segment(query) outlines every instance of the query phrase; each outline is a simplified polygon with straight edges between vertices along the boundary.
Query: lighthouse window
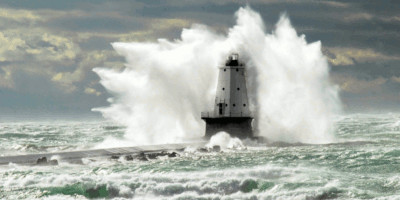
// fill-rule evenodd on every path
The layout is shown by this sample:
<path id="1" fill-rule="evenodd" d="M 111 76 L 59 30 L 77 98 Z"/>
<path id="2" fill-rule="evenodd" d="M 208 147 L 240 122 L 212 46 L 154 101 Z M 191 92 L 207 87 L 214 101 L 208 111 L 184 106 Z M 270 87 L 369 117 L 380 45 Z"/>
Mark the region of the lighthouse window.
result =
<path id="1" fill-rule="evenodd" d="M 244 107 L 246 107 L 246 104 L 243 104 Z"/>
<path id="2" fill-rule="evenodd" d="M 225 90 L 225 88 L 222 88 L 222 90 Z"/>
<path id="3" fill-rule="evenodd" d="M 241 88 L 237 88 L 238 92 L 240 89 Z"/>
<path id="4" fill-rule="evenodd" d="M 233 107 L 235 107 L 235 104 L 233 104 Z"/>

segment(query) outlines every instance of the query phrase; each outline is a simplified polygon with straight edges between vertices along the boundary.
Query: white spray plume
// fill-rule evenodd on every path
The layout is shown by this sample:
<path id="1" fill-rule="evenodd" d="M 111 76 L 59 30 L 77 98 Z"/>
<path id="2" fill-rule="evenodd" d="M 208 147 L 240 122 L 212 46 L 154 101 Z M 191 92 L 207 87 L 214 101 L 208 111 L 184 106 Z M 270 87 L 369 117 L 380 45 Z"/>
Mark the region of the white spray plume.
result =
<path id="1" fill-rule="evenodd" d="M 298 36 L 295 30 L 291 25 L 289 19 L 283 14 L 272 34 L 265 34 L 262 21 L 258 14 L 241 9 L 238 13 L 238 25 L 232 29 L 228 38 L 234 41 L 240 41 L 242 50 L 249 60 L 249 81 L 253 91 L 250 96 L 255 106 L 254 112 L 256 119 L 255 123 L 258 133 L 273 141 L 316 143 L 328 143 L 334 139 L 332 133 L 333 118 L 340 109 L 340 102 L 338 96 L 338 88 L 329 82 L 329 67 L 326 59 L 321 52 L 321 42 L 307 43 L 304 35 Z"/>
<path id="2" fill-rule="evenodd" d="M 245 148 L 245 147 L 240 139 L 235 137 L 231 137 L 227 132 L 222 132 L 224 131 L 220 132 L 219 132 L 211 137 L 210 140 L 205 146 L 210 149 L 214 147 L 215 146 L 219 146 L 222 150 L 229 149 L 241 149 Z"/>
<path id="3" fill-rule="evenodd" d="M 103 116 L 127 126 L 126 139 L 134 144 L 145 144 L 181 142 L 188 138 L 197 138 L 204 135 L 204 123 L 200 118 L 200 112 L 212 109 L 214 101 L 218 69 L 230 52 L 238 52 L 247 64 L 250 107 L 255 117 L 254 128 L 259 135 L 264 136 L 273 141 L 323 143 L 332 141 L 332 119 L 340 107 L 337 88 L 329 83 L 329 69 L 326 59 L 322 54 L 320 41 L 308 44 L 303 36 L 298 36 L 287 17 L 283 15 L 271 34 L 266 33 L 262 20 L 259 14 L 247 7 L 237 10 L 237 24 L 229 32 L 227 36 L 218 35 L 203 25 L 194 25 L 189 29 L 183 29 L 181 39 L 173 41 L 161 39 L 154 43 L 113 43 L 113 47 L 118 53 L 126 58 L 126 68 L 122 71 L 98 68 L 94 70 L 100 77 L 102 85 L 114 96 L 110 101 L 110 107 L 94 109 L 102 112 Z"/>

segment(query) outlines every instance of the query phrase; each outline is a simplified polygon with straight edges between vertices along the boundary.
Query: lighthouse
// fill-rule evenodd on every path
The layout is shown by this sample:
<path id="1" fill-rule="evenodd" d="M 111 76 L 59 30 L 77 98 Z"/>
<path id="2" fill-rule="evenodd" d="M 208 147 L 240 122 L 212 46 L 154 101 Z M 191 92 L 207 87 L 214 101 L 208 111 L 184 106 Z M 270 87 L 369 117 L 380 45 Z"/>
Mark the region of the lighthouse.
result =
<path id="1" fill-rule="evenodd" d="M 246 83 L 246 72 L 245 65 L 239 61 L 239 54 L 231 54 L 226 61 L 224 66 L 219 67 L 219 74 L 215 100 L 212 112 L 201 112 L 201 118 L 206 122 L 206 131 L 205 136 L 208 138 L 221 131 L 224 131 L 235 137 L 244 138 L 249 138 L 253 137 L 253 133 L 251 123 L 253 119 L 250 112 L 249 107 Z"/>

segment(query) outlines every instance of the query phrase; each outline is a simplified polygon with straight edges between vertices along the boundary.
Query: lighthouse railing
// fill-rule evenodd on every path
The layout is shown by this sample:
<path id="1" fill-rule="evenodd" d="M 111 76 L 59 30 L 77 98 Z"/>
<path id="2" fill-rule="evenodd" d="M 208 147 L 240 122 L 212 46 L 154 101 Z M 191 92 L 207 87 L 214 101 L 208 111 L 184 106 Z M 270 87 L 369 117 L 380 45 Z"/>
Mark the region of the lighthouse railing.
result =
<path id="1" fill-rule="evenodd" d="M 201 118 L 215 118 L 232 117 L 251 117 L 251 114 L 247 113 L 239 112 L 231 112 L 226 114 L 218 115 L 217 115 L 213 112 L 201 112 Z"/>

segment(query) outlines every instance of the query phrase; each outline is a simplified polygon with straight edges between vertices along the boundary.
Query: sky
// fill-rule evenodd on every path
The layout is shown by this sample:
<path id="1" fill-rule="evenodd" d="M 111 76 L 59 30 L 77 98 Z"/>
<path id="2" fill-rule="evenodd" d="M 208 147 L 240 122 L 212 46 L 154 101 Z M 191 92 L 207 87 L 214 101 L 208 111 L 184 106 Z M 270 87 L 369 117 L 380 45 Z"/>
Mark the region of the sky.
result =
<path id="1" fill-rule="evenodd" d="M 221 0 L 217 1 L 205 0 L 141 0 L 135 1 L 71 0 L 67 1 L 51 0 L 20 0 L 16 1 L 0 0 L 0 116 L 93 116 L 99 115 L 92 112 L 92 108 L 108 105 L 107 98 L 112 97 L 99 83 L 99 78 L 91 69 L 98 67 L 122 69 L 125 60 L 110 47 L 112 42 L 146 41 L 151 42 L 158 38 L 179 39 L 182 28 L 189 28 L 193 24 L 204 24 L 217 32 L 224 34 L 235 24 L 234 14 L 240 7 L 248 5 L 262 16 L 268 33 L 272 31 L 281 14 L 286 13 L 299 34 L 304 34 L 308 42 L 321 41 L 323 54 L 328 58 L 331 69 L 330 77 L 332 82 L 340 88 L 340 96 L 344 113 L 365 112 L 400 112 L 400 1 L 390 0 L 371 1 L 367 0 L 321 1 L 267 0 L 243 1 Z"/>

